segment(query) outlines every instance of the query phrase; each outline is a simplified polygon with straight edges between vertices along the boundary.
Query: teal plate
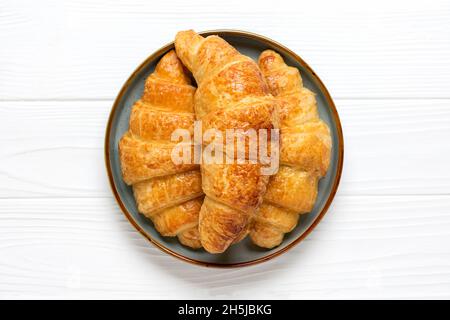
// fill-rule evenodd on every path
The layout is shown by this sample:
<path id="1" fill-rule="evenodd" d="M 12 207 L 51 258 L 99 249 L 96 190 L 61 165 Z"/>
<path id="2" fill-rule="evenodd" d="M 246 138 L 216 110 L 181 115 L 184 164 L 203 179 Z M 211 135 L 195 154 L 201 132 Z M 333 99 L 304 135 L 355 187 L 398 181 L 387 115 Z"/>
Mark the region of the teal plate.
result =
<path id="1" fill-rule="evenodd" d="M 123 86 L 113 106 L 107 126 L 105 142 L 105 158 L 107 170 L 112 190 L 123 212 L 136 229 L 161 250 L 185 261 L 200 265 L 220 267 L 236 267 L 250 265 L 266 261 L 287 251 L 306 237 L 314 228 L 325 214 L 333 199 L 338 187 L 343 165 L 343 136 L 339 117 L 334 104 L 327 90 L 321 81 L 311 68 L 295 53 L 278 43 L 262 36 L 247 32 L 231 30 L 216 30 L 200 33 L 204 36 L 216 34 L 225 39 L 242 53 L 256 59 L 264 49 L 273 49 L 282 55 L 288 65 L 295 66 L 300 70 L 303 80 L 304 86 L 315 92 L 320 116 L 330 127 L 333 146 L 331 156 L 331 164 L 326 176 L 320 180 L 317 200 L 313 209 L 310 213 L 301 216 L 300 222 L 294 230 L 285 236 L 283 243 L 279 246 L 270 250 L 261 249 L 251 243 L 248 238 L 229 248 L 225 253 L 213 255 L 203 250 L 195 250 L 182 246 L 176 238 L 163 237 L 155 230 L 151 221 L 138 213 L 131 188 L 122 181 L 118 150 L 118 142 L 127 129 L 131 107 L 142 95 L 145 80 L 153 71 L 156 64 L 162 56 L 174 47 L 173 43 L 168 44 L 155 52 L 136 69 Z"/>

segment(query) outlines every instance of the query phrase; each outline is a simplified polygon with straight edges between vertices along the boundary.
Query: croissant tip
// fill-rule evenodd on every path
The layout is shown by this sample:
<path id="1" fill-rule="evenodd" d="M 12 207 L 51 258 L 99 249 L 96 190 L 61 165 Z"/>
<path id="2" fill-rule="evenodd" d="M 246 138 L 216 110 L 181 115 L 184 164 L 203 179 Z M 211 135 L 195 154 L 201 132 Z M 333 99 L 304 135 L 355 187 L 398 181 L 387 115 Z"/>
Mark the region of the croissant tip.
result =
<path id="1" fill-rule="evenodd" d="M 180 31 L 176 33 L 175 39 L 179 39 L 181 37 L 186 36 L 190 35 L 188 36 L 193 36 L 197 34 L 193 29 L 190 29 L 186 30 Z"/>
<path id="2" fill-rule="evenodd" d="M 284 60 L 281 55 L 274 51 L 270 49 L 267 49 L 261 53 L 258 59 L 258 64 L 262 70 L 262 71 L 266 71 L 272 67 L 274 65 L 284 64 Z"/>
<path id="3" fill-rule="evenodd" d="M 191 82 L 188 71 L 187 71 L 174 50 L 172 49 L 161 58 L 156 67 L 154 74 L 156 76 L 169 79 L 174 82 L 184 84 L 191 84 Z"/>

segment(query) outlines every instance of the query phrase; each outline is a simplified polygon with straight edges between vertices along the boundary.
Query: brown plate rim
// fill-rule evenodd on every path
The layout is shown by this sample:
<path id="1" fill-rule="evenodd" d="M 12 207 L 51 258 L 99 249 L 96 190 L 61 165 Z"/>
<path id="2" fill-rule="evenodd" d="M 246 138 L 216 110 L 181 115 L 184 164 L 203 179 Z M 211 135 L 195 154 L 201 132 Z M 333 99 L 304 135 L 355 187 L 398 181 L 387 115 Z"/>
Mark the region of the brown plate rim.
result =
<path id="1" fill-rule="evenodd" d="M 231 268 L 241 267 L 255 265 L 272 259 L 286 252 L 306 238 L 322 219 L 328 210 L 336 194 L 342 174 L 344 154 L 344 139 L 340 119 L 333 100 L 327 89 L 321 80 L 309 65 L 299 56 L 294 52 L 283 45 L 271 39 L 252 32 L 230 29 L 220 29 L 200 32 L 198 33 L 204 36 L 215 34 L 246 37 L 266 43 L 281 51 L 287 52 L 304 68 L 310 72 L 323 92 L 328 104 L 331 109 L 337 130 L 339 143 L 337 171 L 331 190 L 330 194 L 322 210 L 313 222 L 300 236 L 285 247 L 264 257 L 244 262 L 226 264 L 216 263 L 210 263 L 190 258 L 172 250 L 155 240 L 139 226 L 125 206 L 121 199 L 113 178 L 109 150 L 111 129 L 113 117 L 117 110 L 119 102 L 135 76 L 149 63 L 166 52 L 174 48 L 174 42 L 169 43 L 157 50 L 141 63 L 129 77 L 122 87 L 113 104 L 108 120 L 106 129 L 104 150 L 105 154 L 105 163 L 109 181 L 113 194 L 123 213 L 136 230 L 154 245 L 161 250 L 183 261 L 196 265 L 200 265 L 206 267 Z"/>

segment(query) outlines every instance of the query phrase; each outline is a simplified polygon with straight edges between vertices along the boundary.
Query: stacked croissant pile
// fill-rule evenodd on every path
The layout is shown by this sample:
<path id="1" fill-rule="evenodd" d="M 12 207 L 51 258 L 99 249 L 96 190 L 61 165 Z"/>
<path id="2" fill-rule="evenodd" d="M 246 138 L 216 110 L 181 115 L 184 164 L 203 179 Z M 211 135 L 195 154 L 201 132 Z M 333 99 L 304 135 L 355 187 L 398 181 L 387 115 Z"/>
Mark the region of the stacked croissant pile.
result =
<path id="1" fill-rule="evenodd" d="M 331 140 L 329 128 L 319 117 L 314 93 L 304 87 L 298 69 L 286 65 L 282 57 L 271 49 L 262 52 L 257 62 L 239 52 L 224 40 L 217 36 L 202 37 L 190 29 L 176 34 L 175 48 L 162 57 L 154 71 L 147 79 L 142 97 L 132 107 L 128 130 L 119 142 L 119 149 L 123 180 L 132 186 L 139 212 L 151 219 L 158 232 L 164 236 L 177 237 L 183 245 L 193 248 L 202 248 L 211 253 L 222 253 L 231 245 L 249 236 L 255 245 L 265 248 L 272 248 L 282 243 L 284 235 L 293 230 L 298 223 L 300 214 L 311 212 L 316 200 L 319 180 L 326 174 L 330 161 Z M 185 129 L 194 135 L 194 120 L 202 120 L 202 131 L 212 128 L 224 132 L 228 129 L 265 129 L 269 130 L 279 129 L 280 136 L 279 159 L 280 165 L 278 171 L 271 176 L 263 174 L 261 168 L 268 165 L 258 160 L 249 162 L 250 153 L 238 155 L 234 153 L 224 155 L 233 160 L 222 163 L 203 162 L 199 165 L 194 163 L 175 163 L 171 157 L 173 148 L 178 143 L 170 140 L 175 129 Z M 195 80 L 197 87 L 191 82 L 191 73 Z M 195 149 L 194 143 L 188 147 Z"/>

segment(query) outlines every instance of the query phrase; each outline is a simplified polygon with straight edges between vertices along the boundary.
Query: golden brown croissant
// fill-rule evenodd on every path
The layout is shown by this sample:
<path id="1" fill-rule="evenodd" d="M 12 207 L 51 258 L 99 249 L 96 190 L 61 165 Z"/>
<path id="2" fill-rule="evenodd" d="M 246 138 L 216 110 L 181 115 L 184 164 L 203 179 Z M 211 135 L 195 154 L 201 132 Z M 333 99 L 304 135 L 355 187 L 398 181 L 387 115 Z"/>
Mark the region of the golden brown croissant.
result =
<path id="1" fill-rule="evenodd" d="M 317 197 L 318 180 L 326 174 L 330 161 L 331 140 L 329 128 L 319 117 L 314 93 L 303 87 L 301 76 L 297 68 L 287 66 L 279 54 L 271 50 L 266 50 L 259 56 L 259 65 L 266 79 L 272 93 L 279 101 L 280 133 L 281 141 L 280 162 L 281 166 L 277 174 L 271 177 L 263 203 L 254 219 L 250 233 L 251 240 L 259 246 L 267 248 L 275 247 L 281 243 L 285 233 L 290 232 L 298 223 L 299 214 L 311 212 Z"/>
<path id="2" fill-rule="evenodd" d="M 199 86 L 195 95 L 195 110 L 197 119 L 202 120 L 203 131 L 213 128 L 223 132 L 227 129 L 272 129 L 278 126 L 275 102 L 257 64 L 250 58 L 241 54 L 224 40 L 217 36 L 202 37 L 193 30 L 178 32 L 175 41 L 177 54 L 187 68 L 191 71 Z M 250 220 L 261 203 L 269 177 L 261 174 L 262 162 L 250 163 L 241 163 L 211 164 L 204 161 L 201 165 L 203 189 L 206 196 L 200 212 L 199 228 L 202 245 L 209 253 L 221 253 L 231 245 L 246 236 Z M 248 160 L 250 155 L 246 154 L 241 160 Z M 235 154 L 225 154 L 235 160 Z"/>
<path id="3" fill-rule="evenodd" d="M 127 184 L 132 185 L 139 212 L 151 219 L 159 233 L 164 236 L 178 236 L 181 243 L 194 248 L 201 247 L 198 229 L 198 217 L 202 202 L 201 177 L 198 165 L 192 164 L 175 164 L 172 160 L 171 153 L 177 142 L 171 142 L 171 135 L 174 130 L 180 128 L 193 132 L 194 116 L 194 98 L 195 88 L 190 85 L 190 79 L 173 50 L 163 56 L 154 71 L 146 80 L 143 96 L 132 107 L 129 124 L 129 129 L 119 141 L 119 150 L 123 179 Z"/>

